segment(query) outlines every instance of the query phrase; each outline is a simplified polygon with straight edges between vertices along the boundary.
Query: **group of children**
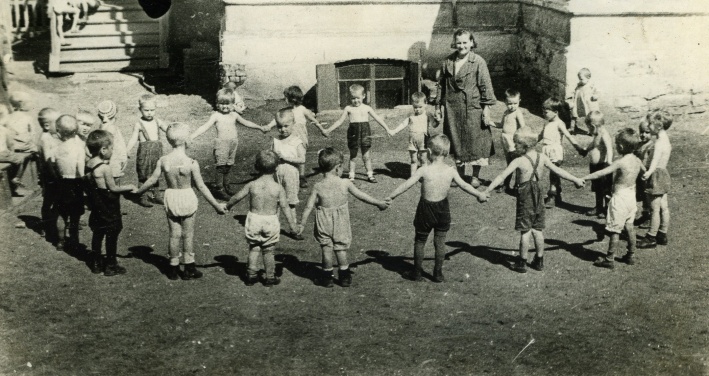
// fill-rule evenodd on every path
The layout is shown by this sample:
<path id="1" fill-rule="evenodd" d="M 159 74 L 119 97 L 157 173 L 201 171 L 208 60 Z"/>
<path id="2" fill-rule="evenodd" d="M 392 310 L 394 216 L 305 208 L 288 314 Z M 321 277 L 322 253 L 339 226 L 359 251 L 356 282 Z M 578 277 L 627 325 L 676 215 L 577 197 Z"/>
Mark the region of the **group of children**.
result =
<path id="1" fill-rule="evenodd" d="M 273 251 L 281 232 L 279 210 L 284 213 L 294 239 L 303 239 L 302 234 L 311 212 L 315 211 L 314 235 L 322 250 L 322 275 L 317 281 L 328 288 L 334 286 L 334 264 L 337 260 L 339 285 L 347 287 L 352 282 L 347 255 L 352 239 L 348 205 L 348 194 L 384 210 L 401 194 L 420 182 L 421 193 L 415 216 L 414 268 L 406 277 L 421 281 L 424 247 L 430 232 L 434 231 L 435 264 L 431 280 L 442 283 L 446 236 L 451 222 L 448 194 L 452 183 L 482 202 L 488 201 L 491 191 L 504 189 L 517 196 L 515 230 L 520 232 L 520 255 L 511 268 L 517 272 L 526 272 L 531 239 L 535 242 L 536 254 L 530 266 L 538 271 L 544 268 L 544 244 L 545 210 L 561 202 L 561 177 L 580 187 L 591 179 L 597 202 L 589 214 L 604 218 L 610 239 L 608 254 L 594 264 L 611 269 L 621 230 L 628 232 L 628 251 L 620 260 L 633 265 L 636 246 L 648 248 L 667 243 L 669 175 L 666 168 L 671 148 L 666 132 L 673 120 L 664 110 L 649 113 L 639 132 L 626 127 L 615 136 L 615 147 L 622 157 L 613 160 L 614 143 L 598 110 L 582 113 L 593 142 L 582 147 L 559 118 L 562 102 L 551 97 L 543 103 L 544 129 L 539 135 L 526 126 L 520 107 L 520 92 L 506 91 L 506 110 L 500 123 L 501 139 L 508 166 L 481 192 L 462 179 L 456 168 L 446 164 L 451 142 L 442 132 L 441 120 L 427 113 L 424 93 L 412 94 L 413 114 L 393 130 L 365 102 L 365 89 L 357 84 L 349 88 L 351 103 L 329 129 L 302 105 L 303 93 L 298 87 L 288 87 L 284 92 L 288 106 L 278 111 L 270 124 L 261 126 L 241 117 L 245 106 L 233 88 L 225 87 L 217 93 L 216 111 L 194 132 L 184 123 L 166 123 L 156 118 L 157 98 L 147 94 L 138 100 L 141 117 L 134 124 L 127 146 L 116 126 L 117 106 L 109 100 L 97 104 L 98 121 L 90 111 L 66 116 L 48 107 L 39 112 L 39 120 L 43 133 L 34 144 L 31 125 L 20 103 L 12 116 L 2 116 L 5 127 L 0 127 L 0 138 L 4 136 L 11 151 L 0 155 L 12 160 L 15 153 L 37 153 L 43 190 L 42 218 L 47 236 L 60 249 L 77 249 L 80 217 L 84 214 L 85 198 L 91 212 L 88 223 L 93 233 L 88 259 L 91 271 L 109 276 L 127 272 L 116 262 L 117 242 L 122 229 L 121 194 L 132 193 L 141 206 L 164 205 L 169 226 L 169 269 L 167 275 L 170 279 L 193 279 L 203 276 L 196 268 L 193 240 L 197 202 L 195 186 L 217 212 L 223 214 L 241 200 L 249 198 L 249 209 L 244 228 L 249 248 L 247 286 L 258 281 L 259 259 L 263 257 L 266 287 L 280 283 L 275 275 Z M 408 126 L 411 176 L 384 199 L 373 198 L 354 185 L 356 155 L 361 152 L 369 182 L 377 183 L 372 170 L 370 116 L 392 136 Z M 235 193 L 229 191 L 226 181 L 238 149 L 237 123 L 266 132 L 275 126 L 279 132 L 270 149 L 257 154 L 254 167 L 260 176 Z M 346 121 L 350 121 L 347 136 L 350 159 L 345 173 L 343 153 L 331 147 L 318 151 L 318 167 L 324 178 L 313 186 L 299 222 L 296 210 L 300 187 L 307 187 L 303 171 L 308 143 L 307 123 L 313 123 L 326 137 Z M 188 143 L 213 127 L 217 130 L 213 145 L 216 173 L 214 196 L 203 182 L 199 164 L 186 154 Z M 579 179 L 562 169 L 564 136 L 589 161 L 590 174 Z M 641 218 L 651 218 L 650 231 L 635 244 L 636 194 L 646 210 Z M 121 183 L 129 153 L 137 145 L 136 169 L 139 186 Z M 544 193 L 539 181 L 545 166 L 550 170 L 550 189 Z M 162 132 L 173 149 L 165 155 L 160 137 Z M 159 186 L 161 175 L 167 186 L 161 198 Z M 105 241 L 105 255 L 100 251 Z"/>

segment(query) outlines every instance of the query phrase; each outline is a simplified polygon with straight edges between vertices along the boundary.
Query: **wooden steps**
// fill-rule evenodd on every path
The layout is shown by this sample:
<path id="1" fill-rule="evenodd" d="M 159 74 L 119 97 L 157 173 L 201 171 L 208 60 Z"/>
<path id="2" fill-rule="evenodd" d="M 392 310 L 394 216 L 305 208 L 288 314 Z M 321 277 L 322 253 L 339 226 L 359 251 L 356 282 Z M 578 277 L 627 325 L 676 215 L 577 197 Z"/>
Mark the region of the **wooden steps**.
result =
<path id="1" fill-rule="evenodd" d="M 87 21 L 79 24 L 79 30 L 73 34 L 66 31 L 64 44 L 60 45 L 56 35 L 52 32 L 52 52 L 50 56 L 49 72 L 64 73 L 158 69 L 167 67 L 167 57 L 164 41 L 166 37 L 167 15 L 158 20 L 148 17 L 135 0 L 104 0 L 103 4 L 94 12 L 90 14 Z"/>

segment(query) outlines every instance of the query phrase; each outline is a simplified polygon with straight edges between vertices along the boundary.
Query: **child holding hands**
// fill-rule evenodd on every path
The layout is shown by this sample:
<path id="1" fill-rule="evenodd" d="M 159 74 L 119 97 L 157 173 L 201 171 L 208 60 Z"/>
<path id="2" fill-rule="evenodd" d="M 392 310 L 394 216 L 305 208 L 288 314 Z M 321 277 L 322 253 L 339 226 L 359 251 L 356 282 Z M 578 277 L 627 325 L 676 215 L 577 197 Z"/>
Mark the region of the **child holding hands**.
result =
<path id="1" fill-rule="evenodd" d="M 613 141 L 611 136 L 605 127 L 605 122 L 603 114 L 598 111 L 592 111 L 586 116 L 585 121 L 589 131 L 593 138 L 592 142 L 585 148 L 579 148 L 579 152 L 583 155 L 588 155 L 590 159 L 589 163 L 590 174 L 610 166 L 613 160 Z M 592 190 L 595 194 L 595 207 L 586 213 L 589 217 L 595 215 L 599 218 L 605 218 L 607 209 L 607 196 L 610 197 L 612 184 L 612 176 L 606 175 L 602 178 L 596 179 L 592 183 Z"/>
<path id="2" fill-rule="evenodd" d="M 169 226 L 169 244 L 170 266 L 167 277 L 172 280 L 178 280 L 180 272 L 180 263 L 184 264 L 184 272 L 181 277 L 185 280 L 200 278 L 203 274 L 195 268 L 195 256 L 193 248 L 193 240 L 195 217 L 198 205 L 197 197 L 194 192 L 193 186 L 197 187 L 200 192 L 220 215 L 226 212 L 225 205 L 215 200 L 203 181 L 198 163 L 186 155 L 186 149 L 189 138 L 189 126 L 182 123 L 172 123 L 168 128 L 166 134 L 168 141 L 173 148 L 171 152 L 159 159 L 155 170 L 149 179 L 138 189 L 132 193 L 142 194 L 156 184 L 162 173 L 167 185 L 164 198 L 164 203 Z"/>
<path id="3" fill-rule="evenodd" d="M 113 101 L 107 100 L 100 103 L 97 108 L 98 110 L 98 117 L 101 122 L 99 129 L 107 131 L 113 135 L 113 150 L 110 163 L 113 172 L 113 176 L 116 180 L 124 175 L 124 169 L 127 163 L 128 158 L 126 144 L 120 130 L 116 125 L 117 106 Z"/>
<path id="4" fill-rule="evenodd" d="M 444 282 L 442 268 L 445 255 L 445 247 L 446 235 L 450 228 L 451 219 L 448 198 L 451 182 L 454 181 L 461 189 L 477 198 L 479 202 L 486 202 L 489 196 L 475 189 L 461 178 L 456 168 L 445 164 L 445 159 L 450 151 L 450 141 L 446 135 L 438 135 L 429 140 L 430 158 L 430 163 L 418 169 L 413 176 L 394 190 L 386 200 L 392 200 L 406 191 L 421 180 L 421 193 L 413 223 L 415 230 L 414 255 L 414 270 L 405 276 L 411 280 L 422 281 L 422 266 L 424 255 L 424 248 L 430 232 L 434 230 L 435 264 L 432 281 L 437 282 Z"/>
<path id="5" fill-rule="evenodd" d="M 315 207 L 316 213 L 314 235 L 321 247 L 322 255 L 322 266 L 323 274 L 319 284 L 325 287 L 333 287 L 333 251 L 339 266 L 338 276 L 341 287 L 350 287 L 352 280 L 347 255 L 352 239 L 349 211 L 348 196 L 350 194 L 362 201 L 376 206 L 381 210 L 388 208 L 388 203 L 374 198 L 358 189 L 350 180 L 341 178 L 344 156 L 333 148 L 329 147 L 320 151 L 318 155 L 318 165 L 324 176 L 323 180 L 315 184 L 304 211 L 299 228 L 301 234 L 311 212 Z"/>
<path id="6" fill-rule="evenodd" d="M 578 187 L 582 187 L 584 182 L 557 166 L 547 155 L 539 153 L 534 149 L 538 138 L 529 127 L 523 127 L 516 131 L 514 137 L 515 149 L 522 155 L 512 161 L 504 171 L 494 178 L 484 193 L 489 194 L 495 187 L 502 183 L 507 176 L 516 171 L 517 195 L 515 230 L 520 232 L 520 256 L 511 269 L 520 273 L 526 273 L 527 269 L 528 250 L 530 245 L 530 238 L 533 237 L 536 249 L 536 255 L 530 266 L 536 270 L 543 270 L 544 243 L 543 230 L 545 226 L 545 206 L 543 202 L 543 194 L 539 182 L 544 167 L 548 168 L 558 176 L 571 181 Z"/>
<path id="7" fill-rule="evenodd" d="M 426 95 L 421 92 L 415 92 L 411 97 L 414 114 L 406 119 L 395 129 L 390 131 L 388 135 L 393 136 L 407 126 L 409 126 L 409 140 L 408 149 L 410 156 L 411 170 L 409 175 L 413 176 L 417 169 L 427 163 L 428 158 L 427 153 L 426 142 L 430 136 L 429 129 L 438 127 L 439 123 L 431 115 L 426 112 Z"/>
<path id="8" fill-rule="evenodd" d="M 273 139 L 272 150 L 279 158 L 279 163 L 276 169 L 276 176 L 278 181 L 283 187 L 286 193 L 289 210 L 293 218 L 297 218 L 296 210 L 296 206 L 299 202 L 298 194 L 299 192 L 299 174 L 298 165 L 305 163 L 305 147 L 301 139 L 293 133 L 295 122 L 293 111 L 291 108 L 285 108 L 278 111 L 275 116 L 279 137 Z M 303 240 L 303 236 L 295 232 L 291 236 L 297 240 Z"/>
<path id="9" fill-rule="evenodd" d="M 501 141 L 507 164 L 508 165 L 517 157 L 513 138 L 516 131 L 526 125 L 522 112 L 519 108 L 520 100 L 520 92 L 512 89 L 507 89 L 505 92 L 506 97 L 505 101 L 507 109 L 503 115 L 500 125 L 502 129 L 501 136 Z M 500 185 L 497 190 L 498 193 L 505 189 L 509 191 L 513 191 L 514 187 L 510 185 L 512 177 L 511 174 L 504 180 L 504 185 Z"/>
<path id="10" fill-rule="evenodd" d="M 280 238 L 280 224 L 278 214 L 279 207 L 284 212 L 292 232 L 298 232 L 296 219 L 288 207 L 286 193 L 274 178 L 279 159 L 277 155 L 271 150 L 260 151 L 256 158 L 255 167 L 259 175 L 257 179 L 248 183 L 235 195 L 229 201 L 226 205 L 226 210 L 230 209 L 240 201 L 249 196 L 249 209 L 244 226 L 246 239 L 249 245 L 248 272 L 245 277 L 246 285 L 251 286 L 257 282 L 259 268 L 258 263 L 259 256 L 263 257 L 265 275 L 264 286 L 269 287 L 280 283 L 280 279 L 275 276 L 275 263 L 273 251 Z"/>
<path id="11" fill-rule="evenodd" d="M 365 94 L 365 90 L 363 86 L 356 84 L 349 86 L 351 105 L 345 107 L 341 117 L 329 128 L 325 132 L 326 136 L 339 127 L 345 120 L 349 120 L 349 125 L 347 137 L 350 156 L 349 169 L 349 179 L 354 182 L 355 176 L 355 161 L 358 151 L 361 151 L 364 164 L 367 171 L 367 180 L 371 183 L 378 183 L 373 173 L 370 149 L 372 145 L 371 132 L 369 121 L 370 116 L 375 120 L 390 134 L 390 130 L 384 120 L 378 115 L 374 111 L 370 106 L 364 104 Z"/>

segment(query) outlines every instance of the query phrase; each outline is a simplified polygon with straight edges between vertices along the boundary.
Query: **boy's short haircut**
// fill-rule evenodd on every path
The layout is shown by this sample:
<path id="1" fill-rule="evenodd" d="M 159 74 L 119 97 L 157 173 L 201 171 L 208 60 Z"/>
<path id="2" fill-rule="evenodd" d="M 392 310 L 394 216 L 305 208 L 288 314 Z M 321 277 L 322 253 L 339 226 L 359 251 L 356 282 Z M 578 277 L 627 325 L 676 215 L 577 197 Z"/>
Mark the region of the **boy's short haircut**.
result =
<path id="1" fill-rule="evenodd" d="M 21 91 L 14 91 L 10 94 L 9 101 L 13 109 L 21 111 L 29 111 L 28 105 L 31 99 L 28 93 Z"/>
<path id="2" fill-rule="evenodd" d="M 113 101 L 109 100 L 105 100 L 98 104 L 97 108 L 98 112 L 98 114 L 106 117 L 110 119 L 115 118 L 115 117 L 117 113 L 117 107 L 115 103 Z"/>
<path id="3" fill-rule="evenodd" d="M 63 139 L 67 139 L 77 134 L 78 129 L 78 125 L 75 117 L 70 115 L 61 115 L 56 121 L 56 126 L 57 132 L 61 137 Z"/>
<path id="4" fill-rule="evenodd" d="M 515 89 L 506 89 L 505 92 L 505 97 L 508 98 L 519 98 L 521 95 L 519 91 Z"/>
<path id="5" fill-rule="evenodd" d="M 256 157 L 254 166 L 258 173 L 265 175 L 274 174 L 279 163 L 279 158 L 277 154 L 271 150 L 263 150 L 258 153 Z"/>
<path id="6" fill-rule="evenodd" d="M 94 126 L 97 122 L 97 120 L 95 116 L 91 112 L 84 110 L 79 110 L 77 113 L 76 117 L 77 121 L 81 121 L 81 122 L 89 124 L 90 126 Z"/>
<path id="7" fill-rule="evenodd" d="M 189 138 L 190 133 L 190 129 L 188 125 L 184 123 L 177 122 L 171 123 L 168 127 L 166 134 L 167 141 L 169 142 L 172 147 L 177 147 L 185 144 Z"/>
<path id="8" fill-rule="evenodd" d="M 591 77 L 591 71 L 587 68 L 583 68 L 578 72 L 578 76 L 582 76 L 588 79 L 592 78 Z"/>
<path id="9" fill-rule="evenodd" d="M 431 138 L 428 143 L 428 147 L 431 152 L 431 156 L 441 156 L 445 157 L 449 155 L 450 149 L 450 141 L 448 137 L 442 133 Z"/>
<path id="10" fill-rule="evenodd" d="M 44 107 L 46 108 L 41 109 L 38 114 L 38 121 L 42 122 L 46 121 L 50 121 L 54 122 L 61 115 L 59 111 L 53 108 L 49 107 Z"/>
<path id="11" fill-rule="evenodd" d="M 285 98 L 294 106 L 300 106 L 303 102 L 304 95 L 301 89 L 297 86 L 291 86 L 286 88 L 283 93 Z"/>
<path id="12" fill-rule="evenodd" d="M 331 147 L 326 147 L 328 148 L 323 149 L 318 152 L 318 163 L 319 169 L 323 172 L 329 172 L 333 170 L 336 166 L 344 163 L 344 155 L 337 150 Z"/>
<path id="13" fill-rule="evenodd" d="M 644 129 L 645 130 L 648 132 L 650 131 L 650 124 L 646 117 L 644 120 L 643 118 L 638 126 L 639 132 L 642 133 Z"/>
<path id="14" fill-rule="evenodd" d="M 453 35 L 453 38 L 464 35 L 468 35 L 472 43 L 472 48 L 477 48 L 478 46 L 473 34 L 470 30 L 460 28 L 455 31 Z"/>
<path id="15" fill-rule="evenodd" d="M 151 94 L 143 94 L 139 99 L 139 105 L 142 109 L 142 106 L 146 103 L 155 101 L 155 96 Z"/>
<path id="16" fill-rule="evenodd" d="M 365 91 L 365 89 L 362 85 L 356 84 L 352 84 L 354 85 L 349 86 L 349 93 L 352 95 L 364 95 Z"/>
<path id="17" fill-rule="evenodd" d="M 295 120 L 292 108 L 288 107 L 287 108 L 283 108 L 277 111 L 275 115 L 275 119 L 278 126 L 289 125 L 293 125 L 295 122 Z"/>
<path id="18" fill-rule="evenodd" d="M 421 104 L 425 104 L 427 99 L 425 94 L 422 92 L 416 92 L 411 95 L 412 103 Z"/>
<path id="19" fill-rule="evenodd" d="M 562 102 L 558 99 L 555 97 L 550 97 L 543 102 L 542 107 L 545 110 L 550 110 L 555 112 L 558 113 L 562 110 Z"/>
<path id="20" fill-rule="evenodd" d="M 235 100 L 234 91 L 231 89 L 221 88 L 223 89 L 218 90 L 216 96 L 216 103 L 219 104 L 234 104 Z"/>
<path id="21" fill-rule="evenodd" d="M 534 148 L 538 142 L 538 136 L 529 126 L 525 126 L 520 128 L 514 133 L 513 138 L 515 145 L 520 147 L 520 152 L 525 153 L 530 149 Z"/>
<path id="22" fill-rule="evenodd" d="M 595 126 L 596 127 L 605 125 L 605 121 L 604 116 L 600 111 L 596 110 L 592 111 L 586 116 L 585 121 L 586 124 L 591 126 Z"/>
<path id="23" fill-rule="evenodd" d="M 636 151 L 641 142 L 638 133 L 634 129 L 630 128 L 624 128 L 617 133 L 615 141 L 618 152 L 622 155 L 630 154 Z"/>
<path id="24" fill-rule="evenodd" d="M 670 128 L 673 122 L 673 118 L 671 114 L 664 110 L 656 110 L 647 115 L 647 119 L 650 124 L 657 124 L 661 125 L 664 130 L 666 130 Z"/>
<path id="25" fill-rule="evenodd" d="M 94 130 L 87 136 L 86 145 L 92 157 L 98 156 L 102 148 L 110 146 L 113 142 L 113 137 L 111 133 L 104 130 Z"/>

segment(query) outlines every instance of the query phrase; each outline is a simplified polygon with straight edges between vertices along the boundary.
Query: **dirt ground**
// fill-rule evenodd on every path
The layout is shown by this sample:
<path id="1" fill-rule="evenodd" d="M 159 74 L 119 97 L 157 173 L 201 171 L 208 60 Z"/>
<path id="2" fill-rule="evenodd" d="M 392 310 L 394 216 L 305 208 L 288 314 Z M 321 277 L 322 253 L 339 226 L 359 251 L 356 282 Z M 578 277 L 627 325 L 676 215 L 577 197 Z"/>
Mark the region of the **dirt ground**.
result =
<path id="1" fill-rule="evenodd" d="M 603 221 L 581 214 L 594 203 L 590 187 L 578 190 L 564 182 L 564 205 L 547 212 L 545 271 L 517 274 L 507 267 L 519 243 L 514 229 L 514 197 L 498 193 L 483 205 L 457 188 L 451 190 L 453 224 L 447 240 L 446 283 L 410 282 L 401 276 L 412 264 L 413 216 L 418 195 L 416 187 L 400 197 L 384 213 L 353 198 L 350 202 L 354 239 L 349 255 L 355 272 L 353 287 L 326 289 L 313 284 L 320 259 L 319 247 L 307 229 L 305 242 L 283 237 L 277 252 L 277 266 L 283 283 L 276 287 L 246 286 L 240 278 L 246 270 L 247 246 L 242 234 L 246 208 L 242 203 L 226 216 L 218 216 L 201 197 L 195 239 L 198 267 L 206 275 L 200 280 L 170 281 L 165 277 L 167 232 L 163 207 L 146 209 L 124 200 L 124 229 L 119 242 L 119 262 L 128 269 L 127 275 L 108 278 L 90 273 L 81 255 L 58 252 L 35 231 L 41 199 L 32 199 L 18 211 L 0 217 L 0 338 L 0 375 L 186 375 L 191 374 L 334 375 L 709 375 L 709 309 L 706 252 L 707 177 L 709 136 L 701 135 L 706 118 L 680 117 L 669 133 L 674 149 L 669 168 L 672 177 L 670 245 L 639 251 L 636 266 L 619 265 L 611 272 L 591 264 L 608 246 L 602 238 Z M 35 112 L 48 104 L 70 114 L 78 108 L 92 108 L 102 99 L 113 99 L 119 106 L 118 122 L 126 138 L 137 115 L 137 97 L 146 92 L 136 78 L 118 74 L 90 74 L 49 78 L 34 72 L 31 62 L 16 64 L 13 87 L 36 94 Z M 385 196 L 408 176 L 407 132 L 389 138 L 373 123 L 377 135 L 372 152 L 380 184 L 369 184 L 358 174 L 357 186 L 376 196 Z M 196 128 L 209 117 L 211 105 L 198 96 L 174 94 L 159 96 L 159 117 L 186 122 Z M 269 145 L 270 135 L 240 127 L 240 150 L 231 179 L 235 190 L 252 177 L 253 154 Z M 316 151 L 330 144 L 345 151 L 345 127 L 325 140 L 312 127 L 307 168 L 315 166 Z M 195 142 L 190 153 L 199 160 L 207 181 L 212 177 L 209 134 Z M 245 117 L 264 124 L 281 104 L 250 102 Z M 587 162 L 567 148 L 567 169 L 579 177 L 587 172 Z M 505 166 L 498 154 L 482 175 L 489 180 Z M 406 110 L 382 111 L 389 124 L 396 125 L 408 114 Z M 611 130 L 638 122 L 620 118 L 611 120 Z M 432 246 L 429 241 L 425 269 L 432 270 Z M 542 120 L 529 113 L 527 120 L 539 129 Z M 81 243 L 90 244 L 90 230 L 81 231 Z M 331 125 L 337 113 L 318 116 Z M 132 159 L 127 180 L 136 180 Z M 155 87 L 169 93 L 170 81 Z M 494 111 L 498 118 L 504 107 L 498 104 Z M 299 193 L 304 201 L 310 189 Z"/>

